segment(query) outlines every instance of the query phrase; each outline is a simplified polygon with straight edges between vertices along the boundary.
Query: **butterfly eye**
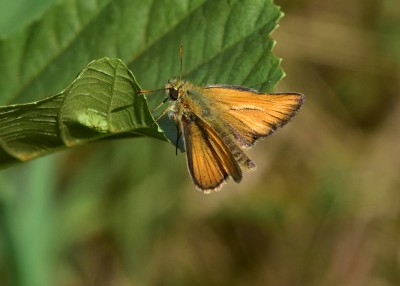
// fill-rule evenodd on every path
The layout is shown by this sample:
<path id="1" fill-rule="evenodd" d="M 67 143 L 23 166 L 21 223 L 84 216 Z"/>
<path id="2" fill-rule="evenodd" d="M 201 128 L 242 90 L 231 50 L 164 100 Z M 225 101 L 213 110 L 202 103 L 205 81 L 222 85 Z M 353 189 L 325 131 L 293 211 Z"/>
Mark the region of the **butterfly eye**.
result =
<path id="1" fill-rule="evenodd" d="M 177 100 L 179 96 L 178 90 L 171 88 L 168 89 L 169 97 L 173 100 Z"/>

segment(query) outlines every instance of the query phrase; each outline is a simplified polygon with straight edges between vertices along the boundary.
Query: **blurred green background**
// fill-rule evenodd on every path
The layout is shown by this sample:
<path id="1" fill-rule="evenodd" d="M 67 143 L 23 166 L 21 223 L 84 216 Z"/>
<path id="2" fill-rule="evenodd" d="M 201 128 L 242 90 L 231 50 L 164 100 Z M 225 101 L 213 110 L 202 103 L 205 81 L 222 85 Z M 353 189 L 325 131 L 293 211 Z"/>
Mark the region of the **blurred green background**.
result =
<path id="1" fill-rule="evenodd" d="M 305 285 L 400 285 L 400 96 L 400 8 L 397 0 L 363 0 L 347 1 L 290 0 L 276 2 L 286 14 L 272 36 L 277 42 L 273 52 L 283 59 L 282 66 L 287 75 L 277 87 L 276 91 L 295 91 L 305 93 L 307 100 L 305 106 L 290 124 L 275 135 L 259 143 L 249 153 L 259 167 L 256 172 L 245 175 L 241 185 L 230 182 L 220 192 L 206 196 L 195 190 L 188 174 L 184 154 L 175 155 L 175 147 L 164 142 L 148 139 L 122 140 L 98 143 L 51 155 L 0 172 L 0 285 Z M 8 32 L 18 39 L 20 31 L 35 31 L 36 20 L 58 1 L 43 1 L 43 5 L 30 14 L 23 0 L 14 17 L 8 15 L 13 9 L 0 9 L 0 24 L 7 28 L 0 31 L 3 52 L 14 47 L 7 42 Z M 107 13 L 108 1 L 87 1 L 85 6 L 98 5 L 103 8 L 97 13 Z M 70 52 L 80 58 L 79 51 L 96 46 L 96 42 L 88 41 L 87 46 L 78 46 Z M 98 57 L 125 54 L 123 45 L 119 51 L 101 52 Z M 52 64 L 46 68 L 50 74 L 59 72 L 61 68 Z M 36 90 L 38 96 L 60 91 L 52 87 L 52 92 Z M 27 46 L 22 52 L 36 54 Z M 82 59 L 81 68 L 91 59 Z M 54 16 L 55 22 L 68 20 Z M 155 14 L 154 21 L 158 21 L 161 14 Z"/>

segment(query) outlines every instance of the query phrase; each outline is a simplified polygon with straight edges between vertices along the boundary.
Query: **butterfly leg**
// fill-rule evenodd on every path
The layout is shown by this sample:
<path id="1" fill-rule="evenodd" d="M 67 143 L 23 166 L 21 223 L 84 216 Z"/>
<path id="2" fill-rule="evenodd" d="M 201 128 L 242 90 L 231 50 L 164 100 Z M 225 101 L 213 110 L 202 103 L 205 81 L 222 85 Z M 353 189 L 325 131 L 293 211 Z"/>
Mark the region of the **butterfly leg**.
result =
<path id="1" fill-rule="evenodd" d="M 162 103 L 158 105 L 152 112 L 154 112 L 158 110 L 162 105 L 164 105 L 169 98 L 167 97 L 161 102 Z"/>
<path id="2" fill-rule="evenodd" d="M 180 130 L 178 125 L 176 125 L 177 132 L 176 145 L 175 143 L 176 147 L 176 155 L 178 155 L 178 146 L 179 140 L 182 135 L 182 132 Z"/>
<path id="3" fill-rule="evenodd" d="M 165 115 L 166 112 L 170 110 L 170 108 L 168 107 L 166 108 L 162 111 L 162 112 L 156 119 L 157 122 L 163 115 Z"/>

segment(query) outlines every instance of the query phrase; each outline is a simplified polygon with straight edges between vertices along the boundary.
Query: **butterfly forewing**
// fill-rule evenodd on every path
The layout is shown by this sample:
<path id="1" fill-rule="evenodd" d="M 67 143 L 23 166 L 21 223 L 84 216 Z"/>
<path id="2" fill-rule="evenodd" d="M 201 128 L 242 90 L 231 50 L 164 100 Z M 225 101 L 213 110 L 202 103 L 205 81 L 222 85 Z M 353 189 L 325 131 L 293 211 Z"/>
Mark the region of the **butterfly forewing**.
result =
<path id="1" fill-rule="evenodd" d="M 214 130 L 191 112 L 190 114 L 183 114 L 181 120 L 181 129 L 183 133 L 187 157 L 188 167 L 193 180 L 196 186 L 200 189 L 206 192 L 218 189 L 230 175 L 236 182 L 240 182 L 242 176 L 242 172 L 231 151 Z"/>
<path id="2" fill-rule="evenodd" d="M 208 101 L 213 103 L 213 110 L 227 125 L 227 126 L 234 135 L 238 144 L 242 147 L 251 147 L 257 139 L 268 136 L 278 127 L 285 125 L 295 114 L 302 104 L 304 99 L 303 95 L 298 93 L 277 93 L 273 94 L 259 93 L 253 90 L 235 86 L 210 86 L 202 89 L 202 94 L 206 97 Z"/>

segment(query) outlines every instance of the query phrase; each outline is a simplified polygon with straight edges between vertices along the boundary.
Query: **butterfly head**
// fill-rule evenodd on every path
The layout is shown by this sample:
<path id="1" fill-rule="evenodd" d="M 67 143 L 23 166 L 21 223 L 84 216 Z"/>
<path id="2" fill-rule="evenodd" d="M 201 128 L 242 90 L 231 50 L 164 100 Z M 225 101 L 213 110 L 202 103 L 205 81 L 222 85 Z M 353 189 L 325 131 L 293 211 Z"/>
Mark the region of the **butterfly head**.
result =
<path id="1" fill-rule="evenodd" d="M 167 94 L 171 100 L 175 101 L 182 97 L 185 93 L 186 91 L 186 87 L 185 89 L 186 82 L 178 78 L 171 78 L 165 86 L 165 88 L 167 92 Z"/>

